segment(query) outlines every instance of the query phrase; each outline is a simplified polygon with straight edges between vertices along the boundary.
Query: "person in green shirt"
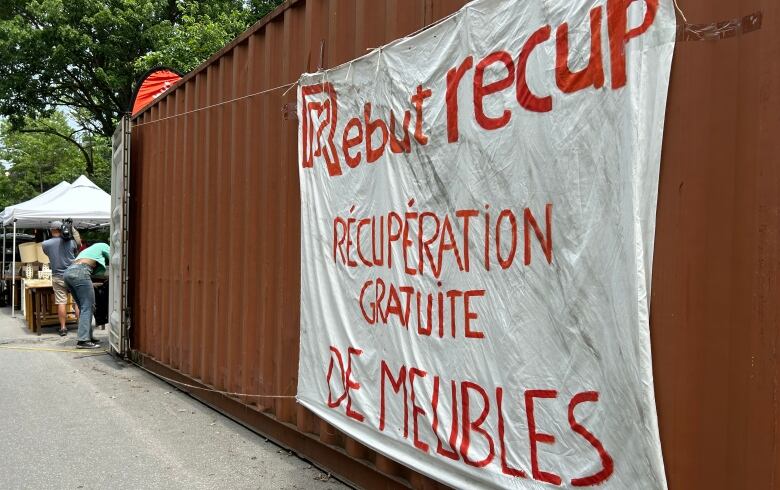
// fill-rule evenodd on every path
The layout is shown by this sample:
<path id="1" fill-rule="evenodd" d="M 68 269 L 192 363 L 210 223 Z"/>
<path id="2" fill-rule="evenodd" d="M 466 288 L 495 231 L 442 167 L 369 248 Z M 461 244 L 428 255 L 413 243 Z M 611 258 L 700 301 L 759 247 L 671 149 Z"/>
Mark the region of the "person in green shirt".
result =
<path id="1" fill-rule="evenodd" d="M 74 298 L 80 310 L 77 339 L 77 348 L 94 349 L 100 347 L 92 335 L 92 323 L 95 301 L 95 295 L 91 277 L 104 275 L 110 262 L 110 250 L 109 245 L 102 243 L 96 243 L 81 252 L 67 269 L 64 274 L 64 281 Z"/>

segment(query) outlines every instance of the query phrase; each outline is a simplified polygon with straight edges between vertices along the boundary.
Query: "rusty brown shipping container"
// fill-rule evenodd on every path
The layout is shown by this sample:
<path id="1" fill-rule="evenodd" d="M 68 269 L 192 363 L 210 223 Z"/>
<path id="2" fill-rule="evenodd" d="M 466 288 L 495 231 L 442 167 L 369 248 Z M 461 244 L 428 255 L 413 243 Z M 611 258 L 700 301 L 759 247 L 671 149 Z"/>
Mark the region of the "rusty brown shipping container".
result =
<path id="1" fill-rule="evenodd" d="M 170 377 L 228 392 L 294 396 L 296 389 L 299 345 L 300 213 L 297 155 L 297 122 L 293 116 L 296 91 L 285 89 L 304 72 L 334 66 L 446 16 L 467 2 L 460 0 L 290 0 L 206 62 L 133 120 L 131 165 L 130 292 L 132 317 L 131 346 L 145 366 Z M 776 0 L 679 0 L 688 21 L 706 24 L 761 12 L 764 23 L 751 33 L 725 29 L 724 39 L 678 42 L 672 72 L 662 159 L 652 292 L 651 331 L 659 425 L 668 480 L 672 489 L 780 489 L 780 393 L 778 389 L 780 229 L 780 3 Z M 367 487 L 436 487 L 436 483 L 352 441 L 287 398 L 236 398 L 194 389 L 191 393 L 356 485 Z"/>

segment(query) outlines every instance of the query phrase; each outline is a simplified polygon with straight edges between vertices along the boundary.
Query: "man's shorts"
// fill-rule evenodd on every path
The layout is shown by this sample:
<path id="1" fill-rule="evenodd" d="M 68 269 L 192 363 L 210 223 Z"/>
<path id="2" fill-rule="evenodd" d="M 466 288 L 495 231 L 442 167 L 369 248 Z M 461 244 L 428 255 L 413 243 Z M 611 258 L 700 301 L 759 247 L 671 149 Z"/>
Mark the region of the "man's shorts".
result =
<path id="1" fill-rule="evenodd" d="M 67 304 L 68 300 L 68 289 L 62 277 L 52 277 L 52 283 L 55 299 L 55 304 L 59 305 L 62 304 Z"/>

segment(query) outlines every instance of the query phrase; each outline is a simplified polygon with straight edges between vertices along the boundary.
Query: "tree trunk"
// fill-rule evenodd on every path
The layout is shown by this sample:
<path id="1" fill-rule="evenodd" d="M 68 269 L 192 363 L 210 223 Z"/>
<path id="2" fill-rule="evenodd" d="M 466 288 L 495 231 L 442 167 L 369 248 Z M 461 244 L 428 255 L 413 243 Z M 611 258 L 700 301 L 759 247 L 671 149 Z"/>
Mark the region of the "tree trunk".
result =
<path id="1" fill-rule="evenodd" d="M 85 155 L 86 159 L 86 163 L 85 170 L 86 174 L 91 178 L 93 177 L 94 173 L 94 167 L 93 148 L 92 144 L 89 145 L 87 154 Z"/>

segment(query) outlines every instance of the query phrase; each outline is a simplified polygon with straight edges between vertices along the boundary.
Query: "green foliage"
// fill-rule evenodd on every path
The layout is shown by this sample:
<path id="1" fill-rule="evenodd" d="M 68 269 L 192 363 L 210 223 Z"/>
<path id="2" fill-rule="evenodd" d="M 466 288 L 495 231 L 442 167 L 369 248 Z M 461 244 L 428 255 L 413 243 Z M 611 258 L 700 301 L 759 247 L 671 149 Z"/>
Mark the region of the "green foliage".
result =
<path id="1" fill-rule="evenodd" d="M 83 242 L 89 244 L 94 244 L 100 242 L 106 243 L 110 243 L 110 230 L 104 227 L 103 228 L 91 229 L 79 229 L 80 236 Z"/>
<path id="2" fill-rule="evenodd" d="M 25 118 L 47 117 L 58 105 L 84 111 L 89 115 L 87 129 L 110 138 L 120 113 L 128 109 L 134 81 L 147 69 L 157 64 L 165 64 L 182 71 L 188 71 L 233 38 L 261 16 L 280 4 L 281 0 L 99 0 L 0 0 L 0 74 L 0 114 L 8 118 L 15 127 L 23 126 Z"/>
<path id="3" fill-rule="evenodd" d="M 24 132 L 14 131 L 10 123 L 4 122 L 0 124 L 0 158 L 4 163 L 4 168 L 0 177 L 0 208 L 27 200 L 54 186 L 63 180 L 71 182 L 86 172 L 84 158 L 77 146 L 64 138 L 53 134 L 52 130 L 66 134 L 73 134 L 64 115 L 59 111 L 53 113 L 50 117 L 33 121 L 26 121 L 27 128 Z M 92 179 L 96 184 L 105 190 L 110 191 L 110 147 L 103 137 L 89 137 L 83 143 L 92 156 L 95 164 Z"/>
<path id="4" fill-rule="evenodd" d="M 134 75 L 132 63 L 135 59 L 153 48 L 151 40 L 143 27 L 146 22 L 162 21 L 167 2 L 148 0 L 126 0 L 103 2 L 92 0 L 35 0 L 24 2 L 1 0 L 2 4 L 0 24 L 0 70 L 8 75 L 0 79 L 0 113 L 8 118 L 15 127 L 23 126 L 25 117 L 35 119 L 49 115 L 56 106 L 65 106 L 88 111 L 98 130 L 105 136 L 110 136 L 117 116 L 129 103 Z"/>
<path id="5" fill-rule="evenodd" d="M 0 174 L 0 205 L 18 202 L 31 197 L 63 179 L 72 180 L 83 172 L 104 189 L 110 187 L 110 138 L 121 113 L 128 111 L 134 83 L 148 68 L 162 64 L 186 72 L 198 65 L 254 22 L 281 4 L 279 0 L 0 0 L 0 97 L 0 117 L 5 117 L 0 133 L 6 147 L 0 157 L 13 165 Z M 67 107 L 68 119 L 57 111 Z"/>
<path id="6" fill-rule="evenodd" d="M 221 0 L 208 2 L 179 2 L 178 7 L 180 15 L 176 22 L 164 21 L 150 30 L 157 48 L 138 58 L 135 63 L 136 71 L 142 71 L 155 66 L 169 66 L 185 72 L 193 69 L 243 31 L 255 21 L 273 10 L 283 0 L 256 0 L 249 4 L 240 0 Z"/>

